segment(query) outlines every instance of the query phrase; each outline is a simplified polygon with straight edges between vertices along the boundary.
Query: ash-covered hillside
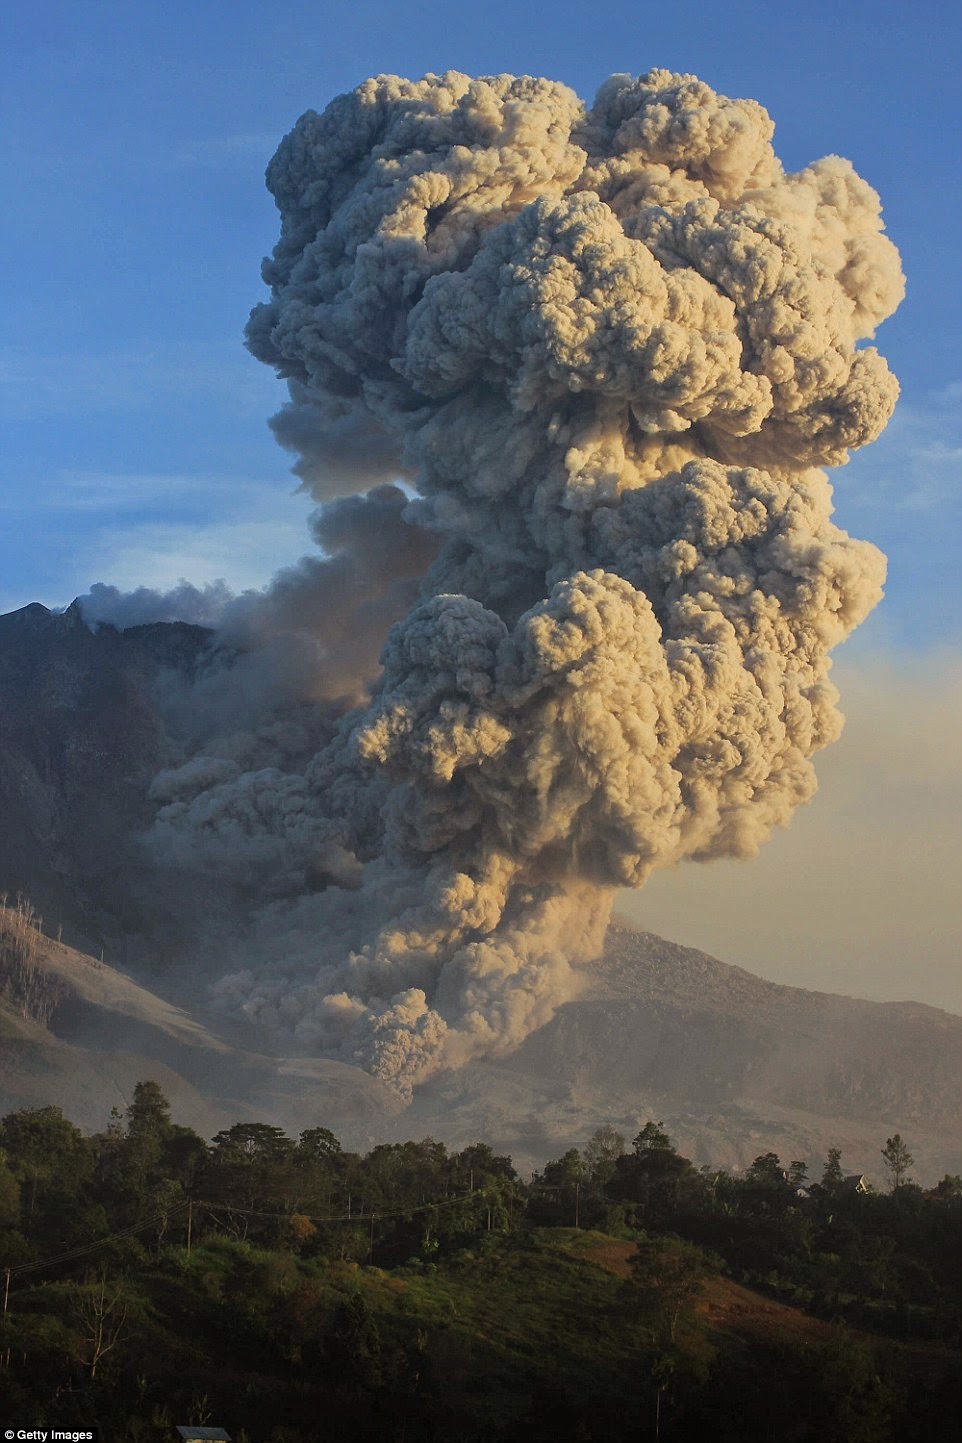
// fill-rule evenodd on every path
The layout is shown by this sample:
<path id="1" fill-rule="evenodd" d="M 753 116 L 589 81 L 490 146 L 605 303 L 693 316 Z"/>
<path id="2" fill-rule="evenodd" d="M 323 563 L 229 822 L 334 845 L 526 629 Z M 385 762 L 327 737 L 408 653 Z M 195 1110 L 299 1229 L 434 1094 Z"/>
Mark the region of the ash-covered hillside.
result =
<path id="1" fill-rule="evenodd" d="M 470 1119 L 507 1149 L 555 1156 L 567 1137 L 590 1135 L 592 1127 L 608 1121 L 631 1137 L 649 1117 L 662 1119 L 682 1150 L 697 1161 L 743 1166 L 770 1149 L 787 1159 L 824 1157 L 829 1146 L 841 1146 L 851 1166 L 879 1176 L 879 1149 L 895 1130 L 911 1136 L 921 1175 L 957 1172 L 962 1161 L 962 1122 L 957 1105 L 962 1075 L 962 1018 L 915 1002 L 881 1003 L 777 985 L 700 952 L 614 922 L 609 929 L 603 956 L 581 969 L 582 992 L 506 1059 L 470 1065 L 417 1089 L 412 1110 L 428 1133 L 441 1124 L 447 1110 Z"/>
<path id="2" fill-rule="evenodd" d="M 316 1056 L 269 1054 L 259 1049 L 256 1030 L 244 1039 L 209 1014 L 201 1019 L 102 962 L 40 935 L 22 911 L 0 909 L 0 1113 L 54 1103 L 87 1129 L 100 1129 L 143 1077 L 158 1081 L 182 1118 L 207 1135 L 240 1119 L 272 1122 L 295 1134 L 308 1126 L 327 1126 L 353 1148 L 429 1135 L 458 1148 L 485 1139 L 524 1169 L 536 1167 L 610 1123 L 631 1138 L 650 1117 L 662 1120 L 681 1150 L 698 1162 L 742 1167 L 767 1150 L 815 1164 L 837 1145 L 851 1168 L 879 1177 L 879 1149 L 895 1130 L 909 1137 L 921 1179 L 962 1171 L 962 1125 L 956 1103 L 962 1083 L 962 1019 L 916 1003 L 880 1004 L 777 986 L 704 954 L 616 924 L 610 928 L 604 955 L 583 970 L 583 991 L 509 1056 L 445 1071 L 415 1090 L 409 1106 L 390 1087 L 360 1068 Z"/>
<path id="3" fill-rule="evenodd" d="M 336 1116 L 347 1140 L 369 1143 L 401 1104 L 394 1093 L 363 1072 L 322 1058 L 273 1058 L 224 1039 L 183 1008 L 161 997 L 109 965 L 43 935 L 30 908 L 0 906 L 0 1113 L 55 1104 L 77 1123 L 91 1130 L 105 1127 L 112 1108 L 126 1105 L 138 1080 L 149 1078 L 157 1081 L 185 1121 L 206 1135 L 247 1115 L 298 1131 L 320 1116 Z"/>

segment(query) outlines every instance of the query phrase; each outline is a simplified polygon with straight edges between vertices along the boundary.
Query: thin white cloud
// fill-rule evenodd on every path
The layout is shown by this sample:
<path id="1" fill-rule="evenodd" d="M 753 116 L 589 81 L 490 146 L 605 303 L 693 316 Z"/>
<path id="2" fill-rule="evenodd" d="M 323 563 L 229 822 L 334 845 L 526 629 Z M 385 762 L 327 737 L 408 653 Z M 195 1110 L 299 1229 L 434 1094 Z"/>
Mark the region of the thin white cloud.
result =
<path id="1" fill-rule="evenodd" d="M 177 157 L 182 163 L 215 168 L 226 166 L 242 165 L 246 168 L 260 159 L 265 166 L 277 147 L 278 137 L 276 131 L 239 133 L 196 139 L 178 150 Z"/>
<path id="2" fill-rule="evenodd" d="M 266 415 L 283 400 L 281 387 L 232 340 L 230 344 L 189 343 L 76 350 L 52 351 L 0 344 L 0 419 L 8 422 L 50 420 L 115 412 L 157 411 L 181 400 L 192 408 L 213 404 L 238 416 Z"/>
<path id="3" fill-rule="evenodd" d="M 138 512 L 146 517 L 173 509 L 235 511 L 244 506 L 280 510 L 287 494 L 296 494 L 293 487 L 284 488 L 262 478 L 238 476 L 234 474 L 156 473 L 67 469 L 23 492 L 0 495 L 0 512 L 33 514 L 37 512 L 107 514 Z"/>
<path id="4" fill-rule="evenodd" d="M 0 511 L 6 535 L 35 557 L 29 589 L 13 585 L 9 573 L 0 580 L 0 614 L 36 600 L 50 606 L 61 606 L 99 581 L 130 591 L 142 585 L 166 591 L 184 578 L 199 586 L 223 578 L 234 592 L 264 586 L 276 571 L 313 549 L 306 522 L 314 504 L 307 495 L 294 493 L 286 479 L 217 474 L 96 472 L 76 470 L 43 477 L 13 493 L 0 493 Z"/>
<path id="5" fill-rule="evenodd" d="M 128 528 L 112 527 L 101 530 L 87 553 L 85 589 L 96 580 L 125 591 L 143 587 L 166 591 L 185 579 L 200 587 L 223 578 L 234 592 L 264 586 L 281 566 L 291 562 L 311 548 L 301 515 L 288 520 L 275 518 L 240 518 L 201 526 L 160 522 Z"/>
<path id="6" fill-rule="evenodd" d="M 953 382 L 940 390 L 900 400 L 893 417 L 882 437 L 858 456 L 837 476 L 838 492 L 854 504 L 880 506 L 899 511 L 935 511 L 962 502 L 962 382 Z"/>

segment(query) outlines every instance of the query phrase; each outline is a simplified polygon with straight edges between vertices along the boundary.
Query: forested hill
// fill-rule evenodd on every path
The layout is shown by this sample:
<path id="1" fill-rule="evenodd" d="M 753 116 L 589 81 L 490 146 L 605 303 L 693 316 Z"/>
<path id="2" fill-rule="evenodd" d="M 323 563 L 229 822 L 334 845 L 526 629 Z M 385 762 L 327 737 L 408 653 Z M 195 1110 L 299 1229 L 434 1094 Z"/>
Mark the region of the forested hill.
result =
<path id="1" fill-rule="evenodd" d="M 224 1426 L 238 1443 L 299 1443 L 303 1440 L 619 1440 L 632 1438 L 923 1443 L 962 1405 L 962 1179 L 950 1176 L 925 1193 L 912 1182 L 911 1144 L 897 1135 L 879 1142 L 888 1191 L 862 1193 L 834 1149 L 811 1180 L 802 1164 L 763 1153 L 739 1176 L 692 1165 L 653 1120 L 629 1143 L 609 1126 L 523 1182 L 510 1160 L 481 1143 L 452 1153 L 429 1137 L 352 1154 L 321 1124 L 294 1139 L 268 1123 L 237 1123 L 209 1142 L 174 1122 L 158 1085 L 144 1081 L 105 1132 L 84 1136 L 55 1108 L 15 1111 L 0 1122 L 0 1266 L 8 1298 L 0 1334 L 5 1416 L 20 1425 L 100 1426 L 101 1437 L 158 1443 L 188 1420 Z"/>

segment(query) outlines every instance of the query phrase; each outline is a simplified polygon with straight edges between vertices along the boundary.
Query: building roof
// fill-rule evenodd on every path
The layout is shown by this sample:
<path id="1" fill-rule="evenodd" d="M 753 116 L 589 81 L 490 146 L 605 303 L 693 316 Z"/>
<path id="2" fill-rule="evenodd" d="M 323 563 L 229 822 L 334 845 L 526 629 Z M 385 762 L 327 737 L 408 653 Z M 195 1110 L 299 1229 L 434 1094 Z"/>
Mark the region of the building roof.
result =
<path id="1" fill-rule="evenodd" d="M 232 1443 L 231 1437 L 223 1428 L 194 1425 L 177 1426 L 177 1431 L 185 1443 L 204 1443 L 204 1440 L 218 1440 L 218 1443 Z"/>

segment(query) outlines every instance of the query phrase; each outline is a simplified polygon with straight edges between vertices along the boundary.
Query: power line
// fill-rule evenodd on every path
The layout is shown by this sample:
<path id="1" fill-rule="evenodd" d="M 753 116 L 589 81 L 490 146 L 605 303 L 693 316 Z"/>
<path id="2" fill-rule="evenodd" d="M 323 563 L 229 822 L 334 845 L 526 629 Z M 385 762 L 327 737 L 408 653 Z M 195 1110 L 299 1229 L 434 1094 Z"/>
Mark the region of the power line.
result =
<path id="1" fill-rule="evenodd" d="M 376 1210 L 377 1219 L 393 1218 L 458 1205 L 473 1195 L 466 1193 L 449 1199 L 390 1210 Z M 268 1212 L 224 1202 L 214 1203 L 201 1199 L 195 1199 L 195 1204 L 206 1208 L 277 1220 L 290 1220 L 294 1213 Z M 295 1209 L 296 1215 L 315 1223 L 367 1221 L 372 1214 L 356 1212 L 336 1215 L 311 1215 Z"/>
<path id="2" fill-rule="evenodd" d="M 173 1214 L 181 1211 L 189 1205 L 188 1201 L 184 1201 L 145 1221 L 110 1234 L 90 1244 L 55 1255 L 32 1263 L 23 1264 L 4 1270 L 12 1277 L 69 1261 L 73 1261 L 100 1249 L 112 1242 L 132 1236 L 168 1219 Z"/>
<path id="3" fill-rule="evenodd" d="M 92 1243 L 32 1262 L 4 1269 L 5 1278 L 9 1279 L 88 1256 L 111 1243 L 133 1236 L 169 1219 L 173 1215 L 195 1206 L 206 1208 L 210 1211 L 219 1211 L 288 1222 L 294 1214 L 290 1212 L 269 1212 L 228 1203 L 195 1198 L 180 1202 L 144 1221 L 112 1233 Z M 376 1217 L 379 1221 L 457 1206 L 473 1195 L 466 1193 L 445 1200 L 363 1214 L 314 1215 L 298 1212 L 296 1216 L 305 1217 L 314 1224 L 349 1222 L 359 1225 Z"/>

